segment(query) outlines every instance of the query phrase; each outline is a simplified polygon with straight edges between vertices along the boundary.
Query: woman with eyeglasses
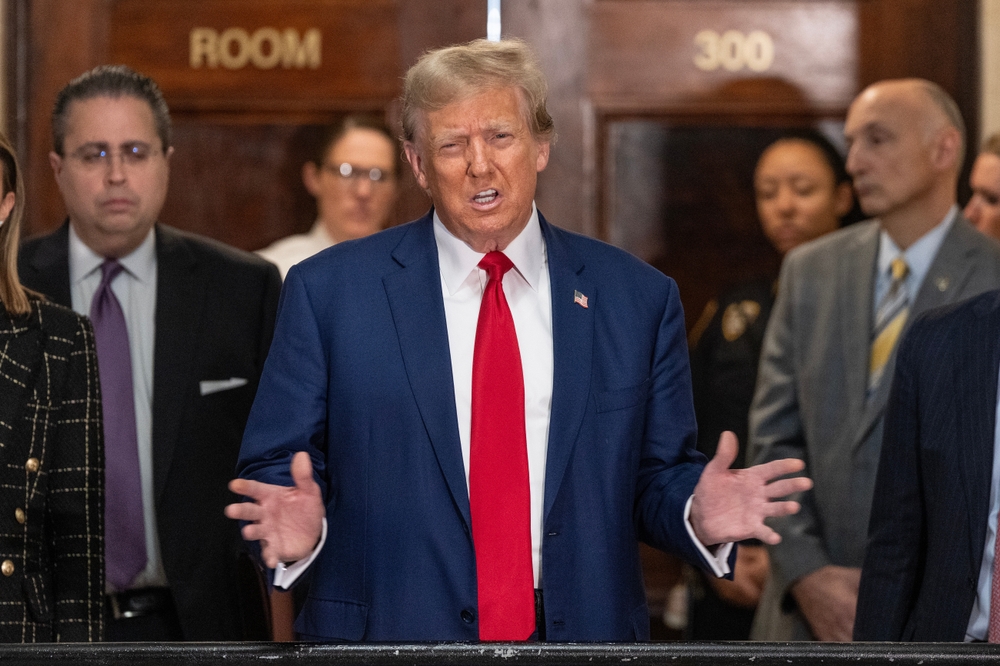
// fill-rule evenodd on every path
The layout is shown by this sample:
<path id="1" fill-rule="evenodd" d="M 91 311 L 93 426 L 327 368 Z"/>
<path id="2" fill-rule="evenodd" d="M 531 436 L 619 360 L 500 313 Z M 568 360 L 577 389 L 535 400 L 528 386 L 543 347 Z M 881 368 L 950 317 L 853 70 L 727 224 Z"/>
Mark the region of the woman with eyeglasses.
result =
<path id="1" fill-rule="evenodd" d="M 24 202 L 23 188 L 16 158 L 7 138 L 0 134 L 0 407 L 0 640 L 7 642 L 100 641 L 103 637 L 104 597 L 103 492 L 104 455 L 100 389 L 93 333 L 89 320 L 65 308 L 50 303 L 23 288 L 17 276 L 17 253 Z"/>

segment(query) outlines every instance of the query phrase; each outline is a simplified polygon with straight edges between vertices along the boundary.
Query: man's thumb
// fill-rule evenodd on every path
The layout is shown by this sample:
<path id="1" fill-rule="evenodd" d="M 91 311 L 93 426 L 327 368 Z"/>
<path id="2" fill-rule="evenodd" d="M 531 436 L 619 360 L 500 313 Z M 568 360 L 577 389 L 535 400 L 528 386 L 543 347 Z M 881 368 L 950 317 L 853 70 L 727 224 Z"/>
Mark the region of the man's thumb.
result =
<path id="1" fill-rule="evenodd" d="M 309 454 L 303 450 L 294 455 L 290 469 L 293 480 L 297 488 L 302 489 L 314 482 L 313 478 L 311 460 Z"/>
<path id="2" fill-rule="evenodd" d="M 735 460 L 739 449 L 739 445 L 736 435 L 730 431 L 726 431 L 721 434 L 715 455 L 708 465 L 714 472 L 721 472 L 729 469 Z"/>

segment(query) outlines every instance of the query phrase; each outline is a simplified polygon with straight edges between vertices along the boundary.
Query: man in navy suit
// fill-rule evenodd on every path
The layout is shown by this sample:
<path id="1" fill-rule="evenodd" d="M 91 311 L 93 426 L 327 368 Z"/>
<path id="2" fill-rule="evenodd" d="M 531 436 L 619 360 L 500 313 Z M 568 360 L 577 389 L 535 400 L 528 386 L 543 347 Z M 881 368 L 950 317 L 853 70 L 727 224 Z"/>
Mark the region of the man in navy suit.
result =
<path id="1" fill-rule="evenodd" d="M 1000 484 L 1000 458 L 995 453 L 1000 434 L 997 429 L 997 392 L 1000 369 L 1000 292 L 991 291 L 960 304 L 933 310 L 915 321 L 900 347 L 889 405 L 869 527 L 869 544 L 862 570 L 854 635 L 855 640 L 920 641 L 998 640 L 988 634 Z"/>
<path id="2" fill-rule="evenodd" d="M 429 194 L 435 207 L 421 220 L 357 241 L 342 243 L 292 268 L 285 283 L 276 334 L 244 439 L 234 491 L 253 500 L 228 507 L 228 516 L 246 521 L 244 538 L 261 542 L 261 555 L 282 588 L 307 567 L 314 567 L 309 597 L 295 626 L 301 637 L 314 640 L 475 640 L 634 641 L 648 638 L 649 624 L 638 553 L 640 539 L 723 576 L 730 571 L 732 541 L 755 536 L 772 543 L 776 537 L 762 518 L 797 511 L 795 502 L 771 501 L 810 484 L 806 479 L 769 480 L 801 468 L 801 462 L 778 461 L 750 470 L 729 471 L 738 444 L 730 432 L 708 466 L 697 452 L 683 314 L 674 282 L 621 250 L 550 226 L 533 206 L 537 175 L 546 165 L 555 128 L 545 108 L 546 82 L 528 48 L 521 41 L 479 42 L 429 52 L 408 72 L 403 98 L 405 152 L 417 181 Z M 489 350 L 512 339 L 515 349 L 498 360 Z"/>

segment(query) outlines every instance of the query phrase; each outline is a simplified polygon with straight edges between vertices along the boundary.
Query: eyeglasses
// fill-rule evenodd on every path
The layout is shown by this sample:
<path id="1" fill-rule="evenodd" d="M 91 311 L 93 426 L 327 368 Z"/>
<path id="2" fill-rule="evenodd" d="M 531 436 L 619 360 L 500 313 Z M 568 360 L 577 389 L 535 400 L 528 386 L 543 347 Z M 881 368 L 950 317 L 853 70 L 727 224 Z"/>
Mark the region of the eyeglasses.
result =
<path id="1" fill-rule="evenodd" d="M 366 178 L 374 184 L 385 183 L 392 180 L 394 174 L 382 170 L 376 167 L 366 169 L 346 162 L 339 165 L 327 164 L 322 165 L 324 169 L 339 176 L 346 181 L 352 182 L 356 182 L 360 179 Z"/>
<path id="2" fill-rule="evenodd" d="M 103 143 L 85 144 L 69 155 L 69 157 L 75 159 L 86 169 L 93 170 L 111 167 L 115 157 L 120 157 L 122 164 L 127 167 L 142 167 L 147 165 L 153 157 L 162 152 L 143 142 L 122 144 L 116 152 Z"/>

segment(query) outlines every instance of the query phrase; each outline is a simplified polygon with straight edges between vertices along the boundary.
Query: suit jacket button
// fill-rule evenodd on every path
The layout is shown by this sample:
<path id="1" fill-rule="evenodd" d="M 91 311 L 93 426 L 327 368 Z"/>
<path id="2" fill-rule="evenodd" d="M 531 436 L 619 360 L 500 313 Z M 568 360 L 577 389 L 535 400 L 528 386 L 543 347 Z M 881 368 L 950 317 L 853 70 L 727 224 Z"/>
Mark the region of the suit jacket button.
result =
<path id="1" fill-rule="evenodd" d="M 470 624 L 475 621 L 475 614 L 472 610 L 466 609 L 461 612 L 461 618 L 465 623 Z"/>
<path id="2" fill-rule="evenodd" d="M 15 513 L 15 517 L 16 521 L 20 524 L 24 524 L 26 520 L 26 515 L 23 509 L 19 508 L 16 508 Z"/>
<path id="3" fill-rule="evenodd" d="M 14 573 L 15 567 L 14 563 L 8 559 L 3 561 L 0 565 L 0 572 L 5 576 L 9 577 Z"/>
<path id="4" fill-rule="evenodd" d="M 26 470 L 30 472 L 37 472 L 39 468 L 40 464 L 37 458 L 32 457 L 27 460 L 25 464 Z"/>

